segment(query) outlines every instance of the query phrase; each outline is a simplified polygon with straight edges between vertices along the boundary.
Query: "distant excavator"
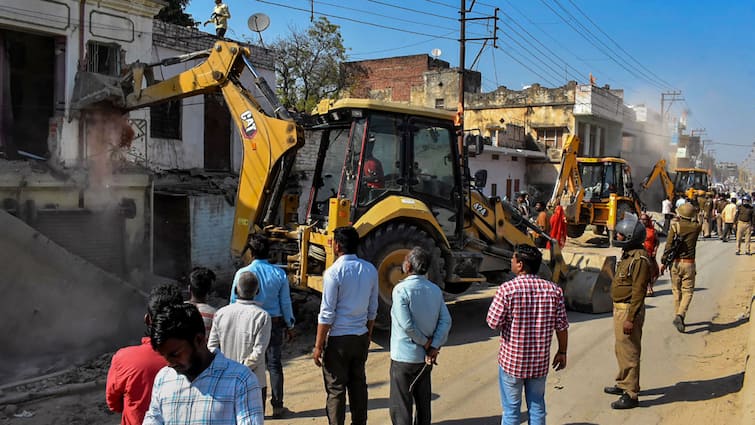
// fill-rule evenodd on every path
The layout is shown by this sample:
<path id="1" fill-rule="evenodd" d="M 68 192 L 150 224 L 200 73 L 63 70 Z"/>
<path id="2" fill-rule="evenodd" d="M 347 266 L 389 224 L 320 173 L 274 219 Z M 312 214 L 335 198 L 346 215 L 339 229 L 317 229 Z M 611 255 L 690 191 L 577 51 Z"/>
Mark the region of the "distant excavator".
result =
<path id="1" fill-rule="evenodd" d="M 657 162 L 648 176 L 644 179 L 640 185 L 641 190 L 645 190 L 649 188 L 656 179 L 660 178 L 663 187 L 664 193 L 672 202 L 681 197 L 685 197 L 689 199 L 694 200 L 702 196 L 710 196 L 712 193 L 710 189 L 710 174 L 708 170 L 697 168 L 677 168 L 675 171 L 675 177 L 673 181 L 666 169 L 666 159 L 662 159 Z"/>

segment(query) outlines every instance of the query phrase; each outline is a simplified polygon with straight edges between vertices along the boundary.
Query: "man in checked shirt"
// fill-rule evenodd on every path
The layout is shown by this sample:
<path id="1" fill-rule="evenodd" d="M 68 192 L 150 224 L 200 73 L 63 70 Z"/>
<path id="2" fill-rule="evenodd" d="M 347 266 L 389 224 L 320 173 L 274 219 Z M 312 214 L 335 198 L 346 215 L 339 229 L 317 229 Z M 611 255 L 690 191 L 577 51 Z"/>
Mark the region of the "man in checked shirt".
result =
<path id="1" fill-rule="evenodd" d="M 492 329 L 500 331 L 499 368 L 499 383 L 503 412 L 501 425 L 519 425 L 523 387 L 525 393 L 530 425 L 545 425 L 545 384 L 548 371 L 552 336 L 555 330 L 559 347 L 551 364 L 557 370 L 565 369 L 568 337 L 568 323 L 562 289 L 554 283 L 536 276 L 542 260 L 542 254 L 536 247 L 521 245 L 516 248 L 511 260 L 511 270 L 517 277 L 500 285 L 488 311 L 487 324 Z"/>

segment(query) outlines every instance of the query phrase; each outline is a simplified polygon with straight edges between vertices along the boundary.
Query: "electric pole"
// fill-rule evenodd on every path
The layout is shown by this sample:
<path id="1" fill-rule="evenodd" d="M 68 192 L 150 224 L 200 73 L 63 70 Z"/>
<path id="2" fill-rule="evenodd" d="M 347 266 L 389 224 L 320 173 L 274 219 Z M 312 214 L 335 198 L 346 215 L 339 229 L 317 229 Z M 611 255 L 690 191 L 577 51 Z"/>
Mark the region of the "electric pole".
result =
<path id="1" fill-rule="evenodd" d="M 675 101 L 681 101 L 686 100 L 681 97 L 681 90 L 676 90 L 678 91 L 673 91 L 661 93 L 661 111 L 660 109 L 661 117 L 661 121 L 664 122 L 666 114 L 665 108 L 665 104 L 666 100 L 670 100 L 669 109 L 671 105 Z"/>

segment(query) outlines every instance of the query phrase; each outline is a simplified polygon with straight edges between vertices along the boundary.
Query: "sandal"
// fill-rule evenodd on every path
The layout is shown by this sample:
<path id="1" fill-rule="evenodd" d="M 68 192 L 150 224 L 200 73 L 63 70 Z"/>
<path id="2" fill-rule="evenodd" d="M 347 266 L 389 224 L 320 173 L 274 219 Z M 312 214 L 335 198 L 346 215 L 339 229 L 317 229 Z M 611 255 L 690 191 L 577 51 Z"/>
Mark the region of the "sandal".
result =
<path id="1" fill-rule="evenodd" d="M 648 288 L 647 287 L 646 296 L 650 297 L 654 296 L 654 292 L 653 288 Z"/>

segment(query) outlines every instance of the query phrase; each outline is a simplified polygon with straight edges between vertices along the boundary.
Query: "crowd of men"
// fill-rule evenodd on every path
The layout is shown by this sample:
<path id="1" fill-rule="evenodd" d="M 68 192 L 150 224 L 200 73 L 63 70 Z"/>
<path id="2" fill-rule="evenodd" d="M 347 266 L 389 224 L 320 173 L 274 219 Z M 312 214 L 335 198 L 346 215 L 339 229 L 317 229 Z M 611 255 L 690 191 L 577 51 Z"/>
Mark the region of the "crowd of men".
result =
<path id="1" fill-rule="evenodd" d="M 113 357 L 107 380 L 106 401 L 111 410 L 122 413 L 121 424 L 231 424 L 256 425 L 264 422 L 267 387 L 266 369 L 270 375 L 272 418 L 283 418 L 289 411 L 283 407 L 283 370 L 281 362 L 281 348 L 284 334 L 292 340 L 295 321 L 286 273 L 268 261 L 269 241 L 264 235 L 252 235 L 249 246 L 254 261 L 235 273 L 228 305 L 216 310 L 206 303 L 215 276 L 209 269 L 197 268 L 189 276 L 189 301 L 184 302 L 181 290 L 173 284 L 160 285 L 150 292 L 145 319 L 148 334 L 139 345 L 122 348 Z M 322 296 L 313 361 L 322 371 L 327 398 L 325 408 L 329 424 L 345 424 L 347 395 L 352 424 L 366 424 L 368 396 L 365 366 L 378 306 L 378 281 L 376 267 L 355 255 L 360 237 L 352 226 L 335 229 L 333 246 L 337 259 L 324 275 Z M 407 277 L 394 287 L 391 315 L 390 415 L 394 424 L 431 424 L 431 371 L 450 331 L 451 319 L 439 287 L 425 277 L 433 259 L 427 250 L 416 246 L 404 257 L 403 270 Z"/>
<path id="2" fill-rule="evenodd" d="M 283 418 L 288 412 L 283 403 L 283 369 L 280 357 L 284 338 L 293 339 L 295 322 L 287 277 L 284 271 L 268 261 L 270 242 L 264 235 L 252 235 L 248 246 L 254 261 L 235 272 L 228 305 L 216 310 L 206 302 L 216 275 L 205 267 L 193 270 L 189 277 L 189 300 L 184 302 L 180 289 L 168 283 L 151 290 L 144 319 L 148 334 L 139 345 L 123 348 L 114 355 L 108 375 L 106 397 L 109 408 L 122 414 L 122 424 L 263 424 L 269 371 L 272 418 Z M 753 219 L 749 196 L 724 202 L 719 198 L 703 202 L 699 210 L 690 202 L 681 202 L 675 207 L 676 219 L 669 220 L 666 244 L 659 267 L 656 261 L 658 242 L 651 216 L 627 214 L 616 226 L 614 245 L 623 248 L 612 285 L 615 348 L 618 370 L 614 385 L 606 387 L 604 392 L 621 396 L 610 405 L 615 409 L 629 409 L 638 406 L 641 341 L 645 312 L 645 296 L 653 296 L 653 282 L 669 269 L 674 302 L 673 325 L 684 334 L 684 321 L 694 293 L 696 244 L 700 237 L 710 237 L 715 228 L 723 242 L 734 223 L 737 228 L 737 255 L 742 241 L 749 256 Z M 503 424 L 519 424 L 523 392 L 531 425 L 545 423 L 545 383 L 550 365 L 557 370 L 567 367 L 568 324 L 562 288 L 536 275 L 543 257 L 537 246 L 518 245 L 511 258 L 511 270 L 516 277 L 499 285 L 487 314 L 487 325 L 500 334 L 499 381 Z M 325 410 L 329 424 L 345 424 L 347 396 L 351 424 L 367 424 L 368 398 L 365 366 L 378 308 L 378 276 L 374 265 L 356 255 L 360 237 L 353 227 L 340 227 L 333 234 L 334 263 L 325 271 L 313 360 L 322 371 L 326 395 Z M 431 424 L 431 371 L 451 329 L 451 319 L 438 285 L 427 278 L 433 259 L 426 249 L 414 246 L 405 257 L 401 270 L 407 275 L 392 291 L 389 410 L 392 424 Z M 536 205 L 535 222 L 548 222 L 543 206 Z M 559 346 L 554 357 L 549 359 L 554 332 Z M 720 219 L 721 226 L 711 226 Z"/>

